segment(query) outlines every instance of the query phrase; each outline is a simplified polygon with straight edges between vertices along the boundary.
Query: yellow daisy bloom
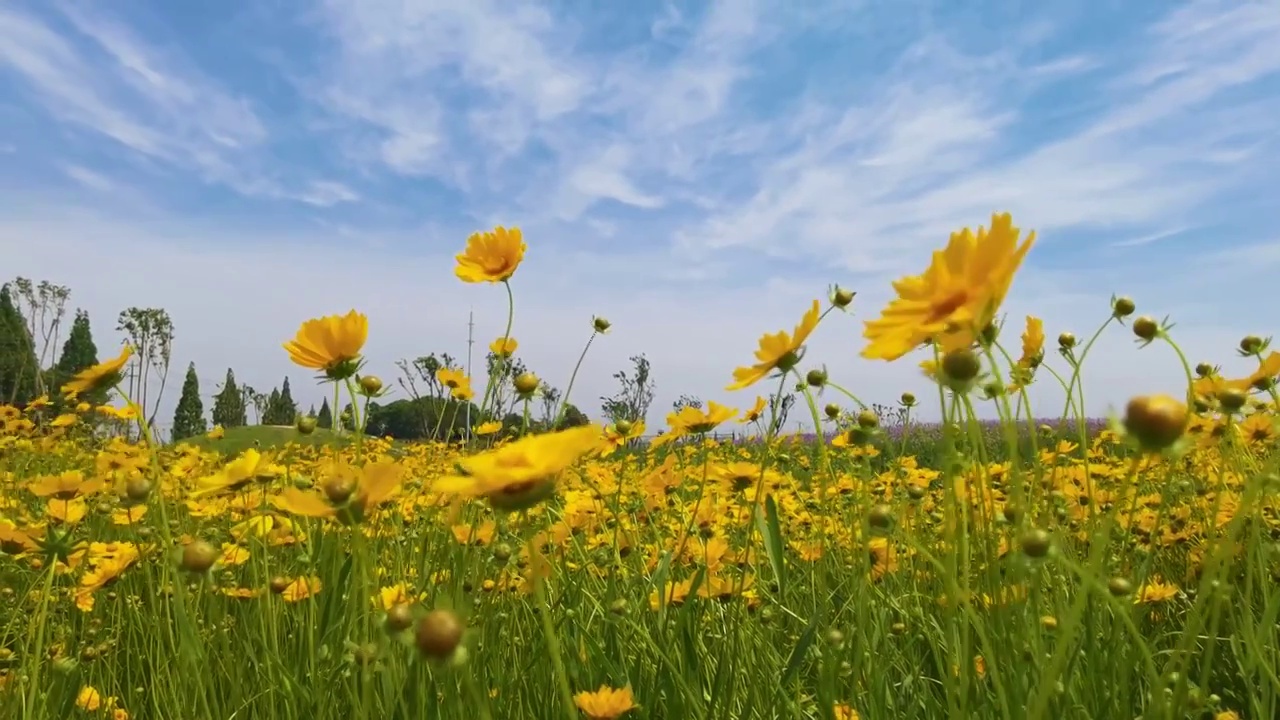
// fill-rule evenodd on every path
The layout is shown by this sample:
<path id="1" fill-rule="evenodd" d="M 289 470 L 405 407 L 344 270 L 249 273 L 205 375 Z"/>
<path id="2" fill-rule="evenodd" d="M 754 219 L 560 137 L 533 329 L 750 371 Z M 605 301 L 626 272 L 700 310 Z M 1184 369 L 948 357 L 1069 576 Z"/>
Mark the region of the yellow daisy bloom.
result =
<path id="1" fill-rule="evenodd" d="M 463 474 L 441 477 L 431 488 L 437 493 L 486 498 L 497 509 L 514 510 L 532 506 L 549 496 L 554 490 L 557 476 L 584 456 L 604 444 L 601 428 L 593 425 L 585 425 L 557 432 L 529 436 L 486 452 L 462 459 L 457 462 Z"/>
<path id="2" fill-rule="evenodd" d="M 132 346 L 125 345 L 118 357 L 92 366 L 81 371 L 62 386 L 63 395 L 74 398 L 83 393 L 87 393 L 112 387 L 120 382 L 124 367 L 131 357 L 134 351 Z"/>
<path id="3" fill-rule="evenodd" d="M 736 368 L 733 373 L 734 382 L 725 389 L 731 391 L 745 388 L 763 379 L 776 368 L 785 373 L 795 366 L 800 360 L 800 349 L 817 325 L 820 318 L 820 303 L 815 299 L 811 306 L 790 336 L 786 331 L 763 335 L 759 341 L 759 349 L 755 354 L 758 362 L 752 366 Z"/>
<path id="4" fill-rule="evenodd" d="M 896 360 L 929 341 L 939 342 L 944 352 L 969 346 L 994 317 L 1010 287 L 1014 276 L 1035 240 L 1034 231 L 1019 245 L 1020 228 L 1014 227 L 1008 213 L 993 215 L 990 231 L 980 226 L 975 234 L 967 228 L 952 234 L 947 247 L 934 253 L 931 264 L 922 275 L 902 278 L 893 284 L 898 297 L 891 301 L 879 318 L 865 323 L 864 337 L 870 342 L 861 354 L 868 359 Z"/>
<path id="5" fill-rule="evenodd" d="M 283 345 L 293 362 L 303 367 L 322 371 L 332 379 L 344 379 L 355 373 L 357 361 L 368 336 L 368 318 L 363 314 L 353 310 L 343 316 L 335 315 L 308 320 L 302 324 L 293 340 Z"/>
<path id="6" fill-rule="evenodd" d="M 468 239 L 465 250 L 456 256 L 457 265 L 454 272 L 458 278 L 468 283 L 489 282 L 504 282 L 512 276 L 522 261 L 527 246 L 523 241 L 520 229 L 498 226 L 492 231 L 472 234 Z"/>

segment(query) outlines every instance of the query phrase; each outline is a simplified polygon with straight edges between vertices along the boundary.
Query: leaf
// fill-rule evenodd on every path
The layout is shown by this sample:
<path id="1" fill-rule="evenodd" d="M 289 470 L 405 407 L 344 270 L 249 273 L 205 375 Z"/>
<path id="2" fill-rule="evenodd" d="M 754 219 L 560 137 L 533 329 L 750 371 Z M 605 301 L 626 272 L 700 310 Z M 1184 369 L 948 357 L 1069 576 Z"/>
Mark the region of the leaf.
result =
<path id="1" fill-rule="evenodd" d="M 775 576 L 780 593 L 784 591 L 786 584 L 786 569 L 784 560 L 782 536 L 778 516 L 776 503 L 773 496 L 766 496 L 764 514 L 757 514 L 757 522 L 763 541 L 766 554 Z"/>

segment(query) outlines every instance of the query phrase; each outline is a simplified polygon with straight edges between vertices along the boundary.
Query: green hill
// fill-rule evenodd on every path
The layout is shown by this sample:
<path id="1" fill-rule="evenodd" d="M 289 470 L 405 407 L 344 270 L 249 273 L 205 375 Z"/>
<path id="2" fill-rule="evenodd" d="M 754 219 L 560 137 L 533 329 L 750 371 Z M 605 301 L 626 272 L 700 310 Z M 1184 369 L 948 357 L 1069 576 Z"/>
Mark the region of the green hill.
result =
<path id="1" fill-rule="evenodd" d="M 336 436 L 331 430 L 317 429 L 309 435 L 302 435 L 294 426 L 253 425 L 226 429 L 224 437 L 217 439 L 210 439 L 206 434 L 181 441 L 205 449 L 220 452 L 228 456 L 237 455 L 247 449 L 256 447 L 261 450 L 279 447 L 292 443 L 303 445 L 319 445 L 344 444 L 350 441 L 351 435 Z"/>

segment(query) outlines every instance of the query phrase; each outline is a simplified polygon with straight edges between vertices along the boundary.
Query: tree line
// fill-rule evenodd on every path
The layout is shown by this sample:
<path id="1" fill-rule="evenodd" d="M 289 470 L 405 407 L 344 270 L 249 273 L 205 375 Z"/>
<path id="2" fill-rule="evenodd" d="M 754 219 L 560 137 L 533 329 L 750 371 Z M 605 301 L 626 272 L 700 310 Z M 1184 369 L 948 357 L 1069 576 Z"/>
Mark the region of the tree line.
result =
<path id="1" fill-rule="evenodd" d="M 68 287 L 20 277 L 0 286 L 0 403 L 24 407 L 36 398 L 47 397 L 56 413 L 66 409 L 58 389 L 74 375 L 100 361 L 87 310 L 76 309 L 64 341 L 62 334 L 71 292 Z M 408 397 L 386 402 L 372 396 L 360 411 L 369 433 L 406 440 L 423 439 L 450 440 L 464 437 L 486 422 L 499 422 L 504 433 L 516 433 L 526 425 L 526 407 L 514 391 L 514 379 L 530 371 L 519 357 L 503 358 L 490 351 L 485 358 L 486 374 L 497 379 L 483 418 L 475 402 L 456 400 L 436 375 L 442 369 L 463 370 L 456 357 L 444 352 L 397 361 L 398 384 Z M 287 379 L 266 394 L 238 381 L 229 367 L 207 418 L 194 362 L 188 364 L 171 427 L 172 441 L 207 433 L 211 423 L 229 429 L 250 424 L 292 425 L 301 417 L 314 418 L 319 429 L 350 428 L 356 416 L 349 402 L 335 412 L 328 399 L 301 414 Z M 124 374 L 123 387 L 153 428 L 169 379 L 176 328 L 164 308 L 129 307 L 118 314 L 116 329 L 136 351 Z M 618 391 L 599 398 L 602 414 L 608 422 L 646 422 L 657 390 L 650 361 L 642 354 L 630 357 L 630 366 L 612 374 Z M 528 408 L 528 424 L 535 430 L 586 424 L 590 419 L 573 403 L 562 403 L 562 391 L 543 380 Z M 783 423 L 795 397 L 786 394 L 776 409 L 779 424 Z M 673 410 L 703 404 L 695 396 L 683 395 L 673 404 Z M 104 391 L 78 401 L 101 405 L 108 400 Z"/>

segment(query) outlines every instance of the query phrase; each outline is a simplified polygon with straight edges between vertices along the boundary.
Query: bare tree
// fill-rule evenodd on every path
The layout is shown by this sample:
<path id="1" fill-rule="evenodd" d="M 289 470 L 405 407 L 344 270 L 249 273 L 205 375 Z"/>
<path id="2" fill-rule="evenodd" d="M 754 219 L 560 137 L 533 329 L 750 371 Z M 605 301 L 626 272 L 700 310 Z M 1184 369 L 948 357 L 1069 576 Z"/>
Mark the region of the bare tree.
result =
<path id="1" fill-rule="evenodd" d="M 154 426 L 155 418 L 167 384 L 174 336 L 174 327 L 168 312 L 161 308 L 146 308 L 130 307 L 119 314 L 117 330 L 126 334 L 136 353 L 129 366 L 128 385 L 131 400 L 135 402 L 146 416 L 149 424 Z M 158 380 L 158 388 L 153 403 L 149 403 L 152 380 Z"/>
<path id="2" fill-rule="evenodd" d="M 71 292 L 68 287 L 56 285 L 47 281 L 41 281 L 37 284 L 26 278 L 18 277 L 11 283 L 15 291 L 13 298 L 16 308 L 23 318 L 33 342 L 38 365 L 36 376 L 37 395 L 45 395 L 48 391 L 43 371 L 55 362 L 54 354 L 58 345 L 61 324 L 66 312 L 66 304 Z"/>
<path id="3" fill-rule="evenodd" d="M 620 390 L 613 397 L 601 397 L 603 414 L 612 422 L 623 420 L 633 422 L 646 420 L 648 411 L 654 399 L 655 383 L 651 377 L 651 364 L 643 354 L 630 357 L 634 369 L 630 374 L 625 370 L 619 371 L 612 376 L 620 383 Z"/>
<path id="4" fill-rule="evenodd" d="M 542 381 L 539 388 L 541 416 L 541 421 L 549 427 L 554 420 L 558 402 L 561 397 L 561 392 L 545 381 Z"/>
<path id="5" fill-rule="evenodd" d="M 699 409 L 703 409 L 703 404 L 702 400 L 694 396 L 687 394 L 682 394 L 677 400 L 673 402 L 672 408 L 674 412 L 680 412 L 683 408 L 688 407 Z"/>

